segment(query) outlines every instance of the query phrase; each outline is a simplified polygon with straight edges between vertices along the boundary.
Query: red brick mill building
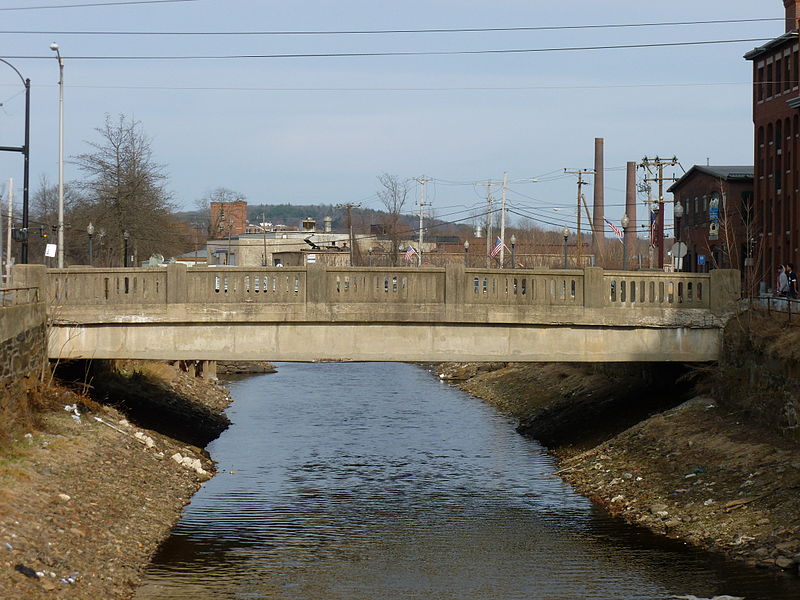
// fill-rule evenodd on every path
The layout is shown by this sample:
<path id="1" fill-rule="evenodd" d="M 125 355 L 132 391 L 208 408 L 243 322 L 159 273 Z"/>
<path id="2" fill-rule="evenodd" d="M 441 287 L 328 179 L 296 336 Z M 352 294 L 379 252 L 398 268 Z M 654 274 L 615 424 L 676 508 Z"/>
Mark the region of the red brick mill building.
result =
<path id="1" fill-rule="evenodd" d="M 755 219 L 754 235 L 751 240 L 750 280 L 761 284 L 766 290 L 773 287 L 777 265 L 788 261 L 800 266 L 800 172 L 798 168 L 800 133 L 800 44 L 798 38 L 798 24 L 800 17 L 800 0 L 784 0 L 786 14 L 784 34 L 746 54 L 745 58 L 753 62 L 753 117 L 755 133 L 754 192 L 753 212 Z"/>

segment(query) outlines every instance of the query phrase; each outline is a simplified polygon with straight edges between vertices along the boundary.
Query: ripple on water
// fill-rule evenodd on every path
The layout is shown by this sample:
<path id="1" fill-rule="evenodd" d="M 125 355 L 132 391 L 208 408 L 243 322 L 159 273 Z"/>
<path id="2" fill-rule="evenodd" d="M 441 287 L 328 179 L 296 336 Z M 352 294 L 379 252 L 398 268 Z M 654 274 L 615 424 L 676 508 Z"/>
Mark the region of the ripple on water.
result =
<path id="1" fill-rule="evenodd" d="M 406 599 L 647 600 L 736 593 L 750 600 L 781 600 L 800 597 L 797 583 L 744 569 L 663 541 L 609 518 L 553 475 L 554 462 L 538 444 L 515 434 L 513 423 L 481 402 L 439 382 L 420 368 L 402 364 L 324 364 L 281 364 L 278 374 L 253 377 L 233 384 L 232 426 L 210 449 L 222 472 L 199 491 L 151 566 L 136 600 L 267 598 L 345 600 L 378 598 Z"/>

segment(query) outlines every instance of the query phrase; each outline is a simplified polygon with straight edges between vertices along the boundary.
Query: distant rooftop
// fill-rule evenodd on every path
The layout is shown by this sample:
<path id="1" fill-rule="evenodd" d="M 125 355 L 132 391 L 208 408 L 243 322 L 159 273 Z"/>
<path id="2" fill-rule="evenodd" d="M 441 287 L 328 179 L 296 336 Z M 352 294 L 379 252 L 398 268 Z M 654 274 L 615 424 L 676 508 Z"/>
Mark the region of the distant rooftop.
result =
<path id="1" fill-rule="evenodd" d="M 699 172 L 721 179 L 728 181 L 742 181 L 753 180 L 754 176 L 754 167 L 750 165 L 724 166 L 702 165 L 694 165 L 676 182 L 667 190 L 671 192 L 683 185 L 695 172 Z"/>

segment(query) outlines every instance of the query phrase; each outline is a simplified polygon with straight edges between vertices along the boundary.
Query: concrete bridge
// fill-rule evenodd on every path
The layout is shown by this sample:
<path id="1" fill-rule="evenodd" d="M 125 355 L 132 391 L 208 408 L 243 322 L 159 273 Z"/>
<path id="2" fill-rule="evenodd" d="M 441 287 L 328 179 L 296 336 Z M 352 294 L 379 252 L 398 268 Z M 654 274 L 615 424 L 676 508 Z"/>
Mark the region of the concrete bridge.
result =
<path id="1" fill-rule="evenodd" d="M 127 358 L 177 360 L 370 361 L 499 361 L 548 362 L 712 361 L 718 357 L 725 320 L 740 296 L 739 272 L 718 269 L 708 274 L 606 271 L 598 267 L 579 270 L 511 270 L 465 269 L 461 264 L 440 268 L 330 268 L 314 265 L 304 268 L 191 268 L 176 264 L 163 268 L 129 269 L 79 268 L 48 270 L 41 266 L 20 265 L 14 268 L 14 285 L 37 287 L 48 305 L 50 358 Z"/>

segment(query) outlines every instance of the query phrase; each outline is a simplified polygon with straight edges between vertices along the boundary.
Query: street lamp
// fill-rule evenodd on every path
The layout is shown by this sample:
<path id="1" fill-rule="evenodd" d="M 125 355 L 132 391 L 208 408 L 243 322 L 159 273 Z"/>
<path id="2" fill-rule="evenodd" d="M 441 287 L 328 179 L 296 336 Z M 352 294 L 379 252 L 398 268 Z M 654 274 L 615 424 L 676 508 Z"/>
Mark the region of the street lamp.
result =
<path id="1" fill-rule="evenodd" d="M 94 227 L 92 223 L 90 222 L 87 227 L 88 241 L 88 251 L 89 265 L 93 267 L 93 241 Z"/>
<path id="2" fill-rule="evenodd" d="M 513 233 L 510 239 L 511 244 L 512 262 L 511 268 L 514 269 L 516 268 L 516 241 L 517 241 L 516 237 Z"/>
<path id="3" fill-rule="evenodd" d="M 681 230 L 681 220 L 684 214 L 684 209 L 681 202 L 677 201 L 674 207 L 674 215 L 676 222 L 676 240 L 678 248 L 677 253 L 678 254 L 676 262 L 677 263 L 678 271 L 682 271 L 682 259 L 680 242 Z"/>
<path id="4" fill-rule="evenodd" d="M 369 266 L 372 267 L 373 265 L 373 249 L 371 246 L 368 250 L 369 262 Z"/>
<path id="5" fill-rule="evenodd" d="M 124 267 L 127 268 L 128 266 L 128 248 L 129 232 L 126 230 L 123 231 L 124 247 Z"/>
<path id="6" fill-rule="evenodd" d="M 64 268 L 64 114 L 63 110 L 64 104 L 64 61 L 60 54 L 58 43 L 54 42 L 50 44 L 50 49 L 55 52 L 59 66 L 59 170 L 58 193 L 58 234 L 57 238 L 58 249 L 57 253 L 58 259 L 58 268 Z"/>
<path id="7" fill-rule="evenodd" d="M 628 234 L 628 229 L 630 222 L 630 220 L 627 213 L 622 216 L 621 222 L 623 229 L 623 264 L 622 266 L 623 270 L 627 270 L 627 248 L 628 242 L 627 238 Z"/>
<path id="8" fill-rule="evenodd" d="M 23 234 L 21 242 L 21 250 L 20 261 L 23 265 L 28 263 L 28 233 L 29 211 L 29 165 L 30 143 L 30 79 L 23 78 L 20 72 L 10 63 L 0 57 L 0 61 L 10 67 L 20 78 L 25 88 L 25 116 L 24 145 L 20 147 L 0 146 L 0 151 L 6 151 L 19 152 L 23 154 L 24 161 L 23 182 L 23 203 L 22 224 Z"/>
<path id="9" fill-rule="evenodd" d="M 468 267 L 468 255 L 469 247 L 470 245 L 468 240 L 465 240 L 464 245 L 464 263 L 465 267 Z"/>
<path id="10" fill-rule="evenodd" d="M 567 244 L 568 238 L 570 234 L 570 230 L 565 226 L 562 231 L 563 238 L 564 242 L 563 244 L 564 262 L 564 269 L 568 268 Z"/>

